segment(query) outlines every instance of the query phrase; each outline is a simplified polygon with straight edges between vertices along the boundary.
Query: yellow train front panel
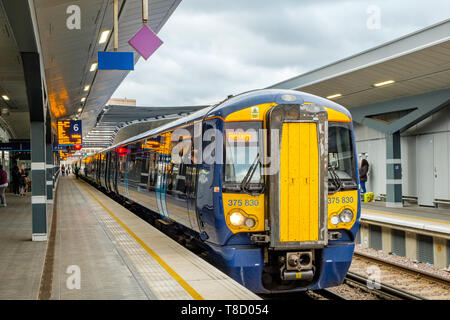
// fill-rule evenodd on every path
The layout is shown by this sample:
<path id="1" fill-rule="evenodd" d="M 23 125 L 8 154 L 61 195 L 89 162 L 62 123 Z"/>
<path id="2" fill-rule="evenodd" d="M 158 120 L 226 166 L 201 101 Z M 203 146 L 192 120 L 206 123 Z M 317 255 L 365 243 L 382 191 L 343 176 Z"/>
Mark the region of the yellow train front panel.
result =
<path id="1" fill-rule="evenodd" d="M 265 206 L 264 201 L 265 197 L 264 194 L 256 195 L 245 194 L 237 193 L 223 193 L 222 195 L 223 205 L 226 223 L 229 228 L 233 233 L 242 232 L 257 232 L 264 231 L 265 216 L 264 211 Z M 233 226 L 229 220 L 229 215 L 235 210 L 239 210 L 245 217 L 254 219 L 256 223 L 254 227 L 250 228 L 244 225 L 240 226 Z"/>
<path id="2" fill-rule="evenodd" d="M 356 220 L 357 215 L 358 195 L 358 190 L 352 190 L 350 191 L 342 191 L 331 194 L 328 195 L 328 229 L 351 229 L 354 224 Z M 351 222 L 345 223 L 340 222 L 336 226 L 330 222 L 332 217 L 340 214 L 345 208 L 352 210 L 353 214 L 353 218 Z"/>
<path id="3" fill-rule="evenodd" d="M 317 241 L 319 237 L 319 163 L 317 131 L 317 126 L 315 122 L 283 122 L 280 162 L 280 242 L 305 241 Z"/>

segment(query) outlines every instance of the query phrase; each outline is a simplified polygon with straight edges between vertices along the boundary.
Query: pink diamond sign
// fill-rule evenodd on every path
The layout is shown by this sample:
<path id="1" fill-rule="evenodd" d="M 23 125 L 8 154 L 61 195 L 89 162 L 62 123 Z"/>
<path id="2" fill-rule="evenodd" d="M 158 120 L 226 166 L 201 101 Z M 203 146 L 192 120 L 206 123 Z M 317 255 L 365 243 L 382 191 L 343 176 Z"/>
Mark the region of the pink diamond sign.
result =
<path id="1" fill-rule="evenodd" d="M 146 24 L 129 40 L 129 44 L 139 52 L 146 60 L 162 45 L 163 42 Z"/>

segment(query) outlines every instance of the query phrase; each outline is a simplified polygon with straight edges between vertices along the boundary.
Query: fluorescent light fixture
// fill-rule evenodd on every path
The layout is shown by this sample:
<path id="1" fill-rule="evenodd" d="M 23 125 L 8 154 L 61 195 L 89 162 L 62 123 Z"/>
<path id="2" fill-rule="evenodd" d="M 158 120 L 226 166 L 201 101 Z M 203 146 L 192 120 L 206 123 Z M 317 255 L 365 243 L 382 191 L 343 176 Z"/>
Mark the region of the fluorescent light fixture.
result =
<path id="1" fill-rule="evenodd" d="M 100 36 L 99 43 L 100 44 L 105 43 L 107 39 L 110 32 L 110 30 L 106 30 L 102 32 Z"/>
<path id="2" fill-rule="evenodd" d="M 84 97 L 82 99 L 81 97 L 81 102 L 83 102 L 87 99 Z"/>
<path id="3" fill-rule="evenodd" d="M 342 94 L 338 93 L 338 94 L 331 95 L 326 97 L 328 99 L 332 99 L 340 97 L 342 97 Z"/>
<path id="4" fill-rule="evenodd" d="M 84 88 L 84 91 L 88 91 L 90 87 L 90 85 L 86 85 Z"/>
<path id="5" fill-rule="evenodd" d="M 373 86 L 378 87 L 384 86 L 395 83 L 395 81 L 393 80 L 389 80 L 387 81 L 386 81 L 374 84 Z"/>
<path id="6" fill-rule="evenodd" d="M 93 62 L 90 68 L 91 73 L 92 72 L 96 70 L 98 64 L 96 63 L 98 62 L 94 62 L 94 64 Z"/>
<path id="7" fill-rule="evenodd" d="M 6 95 L 2 95 L 2 98 L 6 101 L 10 100 L 8 96 Z"/>

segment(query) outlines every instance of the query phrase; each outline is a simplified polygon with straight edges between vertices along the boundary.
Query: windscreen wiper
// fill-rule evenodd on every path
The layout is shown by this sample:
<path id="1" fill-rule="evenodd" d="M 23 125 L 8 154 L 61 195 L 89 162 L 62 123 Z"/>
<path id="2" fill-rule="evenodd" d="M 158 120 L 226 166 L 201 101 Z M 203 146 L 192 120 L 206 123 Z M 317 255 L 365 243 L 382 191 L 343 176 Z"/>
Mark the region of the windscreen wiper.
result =
<path id="1" fill-rule="evenodd" d="M 342 182 L 338 175 L 337 174 L 333 166 L 328 166 L 328 172 L 330 173 L 331 179 L 331 183 L 335 186 L 336 190 L 336 192 L 340 191 L 342 187 Z"/>
<path id="2" fill-rule="evenodd" d="M 248 186 L 256 170 L 257 166 L 259 162 L 259 153 L 258 153 L 254 161 L 250 167 L 247 173 L 243 179 L 241 183 L 241 190 L 246 192 L 249 193 Z M 262 193 L 262 192 L 263 191 L 259 192 Z"/>

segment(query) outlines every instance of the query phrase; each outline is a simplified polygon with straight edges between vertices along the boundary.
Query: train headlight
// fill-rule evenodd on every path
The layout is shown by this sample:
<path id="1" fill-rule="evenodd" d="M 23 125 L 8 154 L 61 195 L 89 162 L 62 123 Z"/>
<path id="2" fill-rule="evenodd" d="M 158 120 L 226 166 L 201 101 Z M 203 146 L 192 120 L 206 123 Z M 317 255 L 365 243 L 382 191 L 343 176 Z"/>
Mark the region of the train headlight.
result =
<path id="1" fill-rule="evenodd" d="M 332 217 L 331 218 L 331 222 L 333 225 L 337 225 L 340 221 L 339 216 L 334 216 Z"/>
<path id="2" fill-rule="evenodd" d="M 247 218 L 245 221 L 245 225 L 249 228 L 253 228 L 255 226 L 256 222 L 255 220 L 251 218 Z"/>
<path id="3" fill-rule="evenodd" d="M 339 215 L 339 217 L 340 221 L 344 223 L 348 223 L 352 221 L 353 219 L 353 214 L 352 210 L 348 209 L 344 209 Z"/>
<path id="4" fill-rule="evenodd" d="M 230 214 L 229 219 L 231 224 L 236 227 L 241 226 L 246 222 L 246 218 L 245 217 L 242 213 L 238 211 L 235 211 Z"/>

